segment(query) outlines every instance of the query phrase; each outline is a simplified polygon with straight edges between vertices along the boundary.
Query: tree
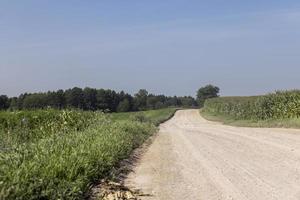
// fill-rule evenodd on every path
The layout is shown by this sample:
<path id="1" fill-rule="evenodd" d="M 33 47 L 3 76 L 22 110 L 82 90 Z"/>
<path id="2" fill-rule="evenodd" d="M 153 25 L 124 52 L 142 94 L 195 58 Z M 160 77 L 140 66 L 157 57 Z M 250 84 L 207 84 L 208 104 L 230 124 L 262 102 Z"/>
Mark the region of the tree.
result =
<path id="1" fill-rule="evenodd" d="M 10 105 L 9 110 L 13 110 L 11 111 L 15 110 L 18 110 L 18 97 L 13 97 L 11 98 L 10 99 Z"/>
<path id="2" fill-rule="evenodd" d="M 117 108 L 117 112 L 126 112 L 130 111 L 130 103 L 128 99 L 124 99 L 124 100 L 120 102 Z"/>
<path id="3" fill-rule="evenodd" d="M 177 96 L 173 96 L 175 97 L 168 97 L 165 103 L 167 107 L 168 106 L 174 106 L 172 107 L 180 106 L 180 101 Z"/>
<path id="4" fill-rule="evenodd" d="M 149 94 L 147 90 L 143 89 L 140 90 L 133 96 L 123 91 L 119 92 L 107 89 L 96 89 L 87 87 L 83 89 L 81 88 L 75 87 L 70 89 L 35 93 L 25 93 L 18 96 L 20 97 L 15 97 L 9 98 L 4 95 L 0 96 L 0 109 L 20 110 L 25 109 L 39 109 L 48 108 L 48 107 L 57 109 L 72 108 L 87 110 L 101 110 L 107 112 L 116 112 L 134 111 L 154 109 L 158 109 L 168 107 L 179 107 L 177 106 L 191 107 L 195 106 L 197 103 L 193 97 L 179 97 L 175 96 L 173 97 L 162 95 Z"/>
<path id="5" fill-rule="evenodd" d="M 3 110 L 8 108 L 9 106 L 9 100 L 7 96 L 5 95 L 1 95 L 0 98 L 0 110 Z"/>
<path id="6" fill-rule="evenodd" d="M 139 110 L 146 110 L 147 106 L 148 91 L 144 89 L 140 89 L 138 93 L 135 94 L 135 99 L 134 97 L 135 103 L 135 107 Z"/>
<path id="7" fill-rule="evenodd" d="M 65 94 L 67 107 L 77 108 L 79 109 L 83 109 L 84 107 L 84 94 L 82 89 L 77 87 L 74 87 L 74 88 L 67 90 L 66 90 Z"/>
<path id="8" fill-rule="evenodd" d="M 84 95 L 84 108 L 87 110 L 96 110 L 97 108 L 97 90 L 95 89 L 86 87 L 83 91 Z"/>
<path id="9" fill-rule="evenodd" d="M 26 97 L 26 96 L 30 95 L 27 93 L 23 93 L 25 94 L 20 94 L 17 101 L 17 109 L 19 110 L 23 109 L 23 102 Z"/>
<path id="10" fill-rule="evenodd" d="M 179 97 L 180 103 L 182 107 L 188 107 L 186 108 L 190 107 L 194 107 L 197 106 L 197 103 L 193 97 L 189 96 L 185 96 L 183 97 Z"/>
<path id="11" fill-rule="evenodd" d="M 65 107 L 65 100 L 64 91 L 62 90 L 57 90 L 59 91 L 54 92 L 56 91 L 50 92 L 50 90 L 47 94 L 46 106 L 48 107 L 48 106 L 52 108 L 61 109 Z"/>
<path id="12" fill-rule="evenodd" d="M 147 101 L 147 109 L 155 109 L 155 106 L 158 101 L 159 103 L 159 101 L 158 97 L 152 94 L 150 94 L 149 96 L 148 94 Z"/>
<path id="13" fill-rule="evenodd" d="M 44 93 L 33 93 L 35 94 L 30 94 L 26 95 L 23 101 L 23 109 L 36 109 L 45 108 L 47 105 L 47 95 Z"/>
<path id="14" fill-rule="evenodd" d="M 220 90 L 219 87 L 211 85 L 207 85 L 204 87 L 200 88 L 197 92 L 197 100 L 200 107 L 203 107 L 204 105 L 205 100 L 211 98 L 218 97 L 218 94 Z"/>

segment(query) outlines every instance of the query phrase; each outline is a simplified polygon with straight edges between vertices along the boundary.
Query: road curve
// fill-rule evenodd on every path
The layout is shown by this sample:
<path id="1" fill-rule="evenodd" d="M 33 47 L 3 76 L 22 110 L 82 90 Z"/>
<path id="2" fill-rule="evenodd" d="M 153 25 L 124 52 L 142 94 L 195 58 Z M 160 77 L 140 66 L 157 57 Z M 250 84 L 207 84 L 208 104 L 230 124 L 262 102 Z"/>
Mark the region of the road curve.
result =
<path id="1" fill-rule="evenodd" d="M 143 155 L 125 181 L 126 185 L 132 188 L 139 189 L 144 193 L 149 195 L 142 198 L 152 200 L 186 200 L 300 200 L 300 130 L 284 129 L 243 128 L 223 125 L 205 120 L 199 115 L 198 110 L 182 110 L 177 112 L 173 118 L 160 126 L 160 130 L 153 143 Z"/>

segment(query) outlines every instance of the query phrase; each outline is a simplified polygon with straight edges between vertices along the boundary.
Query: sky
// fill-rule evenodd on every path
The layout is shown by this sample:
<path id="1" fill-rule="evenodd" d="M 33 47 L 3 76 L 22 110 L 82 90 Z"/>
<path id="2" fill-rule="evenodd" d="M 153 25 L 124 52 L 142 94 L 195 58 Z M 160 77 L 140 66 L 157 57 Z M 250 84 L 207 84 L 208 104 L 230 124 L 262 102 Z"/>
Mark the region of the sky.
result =
<path id="1" fill-rule="evenodd" d="M 243 95 L 257 95 L 279 90 L 300 88 L 300 0 L 254 0 L 250 1 L 234 0 L 111 0 L 28 0 L 24 1 L 10 0 L 0 0 L 0 94 L 15 96 L 25 92 L 35 92 L 70 88 L 75 86 L 113 89 L 118 91 L 123 90 L 133 94 L 140 88 L 146 88 L 150 93 L 172 95 L 195 95 L 198 88 L 207 84 L 219 85 L 222 96 Z"/>

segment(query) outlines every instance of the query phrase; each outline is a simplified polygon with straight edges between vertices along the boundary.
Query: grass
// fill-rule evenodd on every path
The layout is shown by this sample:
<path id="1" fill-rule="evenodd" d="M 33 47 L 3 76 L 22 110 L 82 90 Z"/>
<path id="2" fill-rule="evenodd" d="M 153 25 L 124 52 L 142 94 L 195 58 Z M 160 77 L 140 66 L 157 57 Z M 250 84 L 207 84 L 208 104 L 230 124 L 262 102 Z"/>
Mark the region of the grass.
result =
<path id="1" fill-rule="evenodd" d="M 164 108 L 166 109 L 153 110 L 136 112 L 116 113 L 114 113 L 110 114 L 112 120 L 117 121 L 121 120 L 136 119 L 140 121 L 148 121 L 156 125 L 158 125 L 163 122 L 167 120 L 173 116 L 176 110 L 179 110 L 176 108 Z"/>
<path id="2" fill-rule="evenodd" d="M 244 127 L 250 127 L 275 128 L 300 128 L 300 118 L 279 119 L 258 120 L 243 120 L 237 119 L 228 115 L 216 114 L 214 114 L 200 110 L 200 114 L 206 119 L 212 121 L 222 122 L 224 124 L 233 126 Z"/>
<path id="3" fill-rule="evenodd" d="M 129 156 L 133 149 L 139 146 L 158 129 L 154 126 L 161 122 L 171 117 L 174 113 L 176 109 L 165 109 L 163 110 L 147 111 L 140 113 L 127 113 L 109 114 L 109 115 L 98 113 L 74 111 L 68 111 L 69 118 L 61 118 L 66 111 L 49 111 L 49 113 L 43 113 L 47 111 L 33 111 L 29 114 L 24 111 L 16 116 L 8 116 L 16 113 L 0 113 L 0 116 L 5 116 L 2 121 L 1 135 L 17 135 L 28 134 L 28 137 L 22 143 L 22 139 L 13 136 L 1 144 L 0 155 L 0 199 L 29 199 L 83 199 L 92 184 L 102 178 L 106 177 L 109 173 L 120 161 Z M 24 128 L 22 122 L 26 120 L 26 127 Z M 6 120 L 11 117 L 14 120 Z M 25 120 L 23 115 L 28 116 Z M 36 120 L 28 120 L 32 118 Z"/>

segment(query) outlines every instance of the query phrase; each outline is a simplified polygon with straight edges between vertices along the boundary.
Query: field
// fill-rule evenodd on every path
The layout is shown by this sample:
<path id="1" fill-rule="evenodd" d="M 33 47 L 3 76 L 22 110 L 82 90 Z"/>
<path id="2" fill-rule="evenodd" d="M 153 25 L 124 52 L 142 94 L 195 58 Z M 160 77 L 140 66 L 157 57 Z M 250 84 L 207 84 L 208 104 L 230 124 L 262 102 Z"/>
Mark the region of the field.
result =
<path id="1" fill-rule="evenodd" d="M 210 99 L 206 101 L 204 107 L 201 112 L 204 117 L 210 120 L 221 121 L 227 124 L 242 126 L 274 127 L 300 127 L 300 91 L 296 90 L 290 91 L 279 91 L 275 93 L 270 94 L 261 96 L 243 97 L 222 97 Z"/>
<path id="2" fill-rule="evenodd" d="M 105 114 L 98 112 L 43 110 L 35 111 L 0 112 L 0 135 L 2 139 L 0 145 L 0 199 L 80 199 L 84 198 L 91 185 L 100 179 L 108 175 L 111 170 L 123 159 L 129 156 L 133 149 L 140 145 L 158 129 L 154 126 L 160 122 L 165 120 L 174 114 L 175 109 L 162 109 L 164 110 L 148 111 L 137 113 Z"/>

